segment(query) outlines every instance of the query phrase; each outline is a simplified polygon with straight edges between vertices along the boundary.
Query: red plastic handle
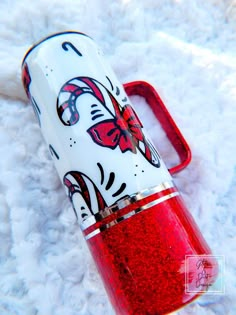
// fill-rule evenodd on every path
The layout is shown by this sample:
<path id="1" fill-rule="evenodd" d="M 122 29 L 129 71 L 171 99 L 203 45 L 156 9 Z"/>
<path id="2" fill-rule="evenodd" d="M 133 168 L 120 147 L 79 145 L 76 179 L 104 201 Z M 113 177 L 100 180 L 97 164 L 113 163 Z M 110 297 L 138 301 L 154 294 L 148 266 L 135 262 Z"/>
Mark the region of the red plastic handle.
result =
<path id="1" fill-rule="evenodd" d="M 144 97 L 147 102 L 151 108 L 156 117 L 160 123 L 166 134 L 176 151 L 180 159 L 180 164 L 177 165 L 169 169 L 170 174 L 175 174 L 183 169 L 190 163 L 191 159 L 191 152 L 189 146 L 180 131 L 167 109 L 156 91 L 153 86 L 148 83 L 144 81 L 135 81 L 128 83 L 124 84 L 124 88 L 128 96 L 137 95 Z"/>

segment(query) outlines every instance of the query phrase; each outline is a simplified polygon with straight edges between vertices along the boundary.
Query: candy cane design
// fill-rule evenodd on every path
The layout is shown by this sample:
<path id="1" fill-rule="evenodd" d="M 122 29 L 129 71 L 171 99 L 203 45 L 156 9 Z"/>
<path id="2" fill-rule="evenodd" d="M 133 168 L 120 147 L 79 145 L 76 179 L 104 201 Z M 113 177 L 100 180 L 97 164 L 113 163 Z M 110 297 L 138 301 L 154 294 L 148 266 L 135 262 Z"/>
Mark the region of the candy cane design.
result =
<path id="1" fill-rule="evenodd" d="M 145 158 L 155 167 L 160 167 L 160 158 L 158 153 L 150 141 L 144 136 L 142 124 L 132 107 L 128 105 L 121 107 L 117 100 L 105 86 L 96 80 L 88 77 L 78 77 L 69 81 L 63 85 L 60 91 L 57 102 L 57 113 L 62 123 L 67 126 L 73 126 L 79 122 L 80 116 L 77 106 L 81 96 L 87 94 L 92 95 L 103 107 L 110 114 L 111 118 L 102 120 L 96 123 L 86 130 L 97 145 L 115 150 L 118 146 L 123 154 L 127 151 L 137 154 L 137 148 Z M 104 115 L 103 114 L 100 109 L 96 109 L 96 104 L 91 112 L 93 122 Z M 67 93 L 68 96 L 64 102 L 59 101 L 66 98 L 61 96 Z M 110 103 L 109 105 L 107 102 L 107 96 Z M 113 112 L 108 106 L 108 105 L 113 108 Z M 104 91 L 108 95 L 103 95 Z"/>
<path id="2" fill-rule="evenodd" d="M 36 116 L 38 120 L 39 125 L 41 126 L 41 124 L 40 117 L 41 113 L 40 109 L 33 96 L 31 95 L 30 90 L 30 85 L 32 81 L 31 78 L 27 63 L 25 63 L 23 68 L 22 71 L 22 77 L 24 88 L 28 97 L 30 100 L 34 110 Z"/>
<path id="3" fill-rule="evenodd" d="M 80 172 L 76 171 L 72 171 L 65 174 L 63 180 L 64 184 L 67 189 L 67 193 L 71 202 L 73 206 L 74 211 L 79 222 L 83 222 L 92 215 L 97 213 L 101 210 L 105 209 L 107 205 L 103 197 L 98 189 L 91 179 L 86 175 Z"/>
<path id="4" fill-rule="evenodd" d="M 29 87 L 31 82 L 31 78 L 28 67 L 27 63 L 25 63 L 23 68 L 22 71 L 22 75 L 23 85 L 25 90 L 28 97 L 29 99 L 30 97 Z"/>

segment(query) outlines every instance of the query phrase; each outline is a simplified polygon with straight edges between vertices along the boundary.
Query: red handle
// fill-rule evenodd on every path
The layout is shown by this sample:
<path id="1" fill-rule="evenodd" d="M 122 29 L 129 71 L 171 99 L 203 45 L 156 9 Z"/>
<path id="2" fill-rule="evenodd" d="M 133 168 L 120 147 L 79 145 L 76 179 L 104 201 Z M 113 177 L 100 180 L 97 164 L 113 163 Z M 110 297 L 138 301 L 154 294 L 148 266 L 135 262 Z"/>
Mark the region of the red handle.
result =
<path id="1" fill-rule="evenodd" d="M 148 83 L 144 81 L 134 81 L 123 85 L 128 96 L 134 95 L 138 95 L 144 97 L 147 102 L 150 106 L 157 119 L 158 119 L 168 138 L 172 144 L 176 151 L 180 159 L 180 164 L 177 165 L 168 170 L 172 174 L 173 174 L 178 172 L 185 168 L 191 161 L 191 152 L 189 146 L 174 121 L 161 99 L 156 91 L 153 86 Z"/>

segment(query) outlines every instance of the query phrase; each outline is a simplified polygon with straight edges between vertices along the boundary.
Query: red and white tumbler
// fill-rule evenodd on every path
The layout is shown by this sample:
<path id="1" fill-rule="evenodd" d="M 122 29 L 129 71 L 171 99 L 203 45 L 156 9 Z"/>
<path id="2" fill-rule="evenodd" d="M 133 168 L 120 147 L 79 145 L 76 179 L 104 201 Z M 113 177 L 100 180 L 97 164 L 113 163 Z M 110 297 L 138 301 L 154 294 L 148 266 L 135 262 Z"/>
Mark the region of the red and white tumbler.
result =
<path id="1" fill-rule="evenodd" d="M 217 264 L 173 182 L 171 175 L 182 169 L 190 162 L 191 156 L 188 145 L 156 92 L 148 83 L 139 81 L 121 85 L 92 39 L 84 34 L 70 31 L 51 35 L 35 45 L 27 52 L 22 64 L 22 77 L 25 90 L 33 106 L 44 136 L 63 184 L 72 203 L 74 211 L 87 242 L 115 311 L 120 315 L 157 315 L 170 313 L 190 302 L 205 291 L 215 280 L 217 273 Z M 130 104 L 128 95 L 139 95 L 144 97 L 158 119 L 179 156 L 181 163 L 168 171 L 158 152 L 147 135 L 139 118 Z M 199 264 L 204 267 L 204 272 L 199 279 Z M 195 257 L 190 262 L 187 257 Z"/>

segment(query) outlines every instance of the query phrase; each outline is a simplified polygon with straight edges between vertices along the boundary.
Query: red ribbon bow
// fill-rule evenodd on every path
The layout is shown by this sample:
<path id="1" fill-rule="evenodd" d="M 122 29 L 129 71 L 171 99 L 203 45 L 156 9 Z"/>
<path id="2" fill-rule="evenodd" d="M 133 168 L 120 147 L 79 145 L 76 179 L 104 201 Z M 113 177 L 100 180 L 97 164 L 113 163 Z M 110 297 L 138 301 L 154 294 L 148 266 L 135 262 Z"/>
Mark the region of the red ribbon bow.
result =
<path id="1" fill-rule="evenodd" d="M 114 99 L 112 100 L 116 113 L 115 119 L 109 119 L 98 123 L 93 126 L 87 130 L 94 142 L 101 146 L 108 147 L 114 150 L 118 145 L 123 153 L 129 150 L 136 154 L 136 148 L 138 144 L 138 141 L 144 141 L 144 136 L 141 129 L 142 125 L 132 107 L 129 105 L 124 106 L 120 112 L 118 105 Z"/>

